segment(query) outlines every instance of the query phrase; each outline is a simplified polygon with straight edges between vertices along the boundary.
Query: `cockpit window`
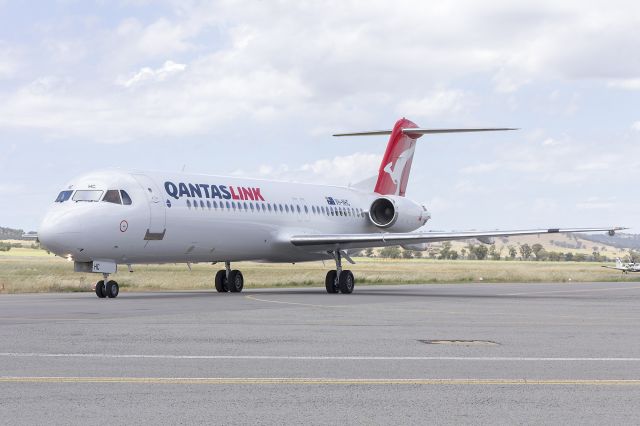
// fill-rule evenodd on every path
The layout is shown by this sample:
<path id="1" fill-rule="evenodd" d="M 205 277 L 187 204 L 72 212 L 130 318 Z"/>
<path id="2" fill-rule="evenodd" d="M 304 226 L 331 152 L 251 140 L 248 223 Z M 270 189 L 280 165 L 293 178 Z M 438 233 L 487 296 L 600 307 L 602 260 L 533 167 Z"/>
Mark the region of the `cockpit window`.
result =
<path id="1" fill-rule="evenodd" d="M 122 197 L 122 201 L 124 205 L 131 205 L 132 203 L 132 201 L 130 197 L 126 191 L 122 190 L 120 192 Z"/>
<path id="2" fill-rule="evenodd" d="M 104 191 L 100 190 L 77 190 L 73 196 L 73 200 L 77 202 L 81 201 L 94 202 L 98 202 L 102 196 Z"/>
<path id="3" fill-rule="evenodd" d="M 119 191 L 117 190 L 107 190 L 103 199 L 102 200 L 103 202 L 107 202 L 117 204 L 122 204 Z"/>
<path id="4" fill-rule="evenodd" d="M 68 190 L 67 191 L 63 191 L 59 193 L 58 197 L 56 198 L 55 202 L 59 202 L 61 203 L 68 200 L 73 192 L 74 191 Z"/>

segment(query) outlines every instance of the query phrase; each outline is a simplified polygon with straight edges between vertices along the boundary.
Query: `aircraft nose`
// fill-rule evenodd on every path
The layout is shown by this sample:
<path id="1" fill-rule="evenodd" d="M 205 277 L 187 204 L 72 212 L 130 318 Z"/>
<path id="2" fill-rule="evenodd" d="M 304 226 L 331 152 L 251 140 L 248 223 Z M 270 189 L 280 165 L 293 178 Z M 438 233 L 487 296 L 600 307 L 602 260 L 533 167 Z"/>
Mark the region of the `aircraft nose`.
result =
<path id="1" fill-rule="evenodd" d="M 66 256 L 76 251 L 81 234 L 77 218 L 70 211 L 59 211 L 49 210 L 42 221 L 38 230 L 38 238 L 43 247 L 52 252 L 60 256 Z"/>

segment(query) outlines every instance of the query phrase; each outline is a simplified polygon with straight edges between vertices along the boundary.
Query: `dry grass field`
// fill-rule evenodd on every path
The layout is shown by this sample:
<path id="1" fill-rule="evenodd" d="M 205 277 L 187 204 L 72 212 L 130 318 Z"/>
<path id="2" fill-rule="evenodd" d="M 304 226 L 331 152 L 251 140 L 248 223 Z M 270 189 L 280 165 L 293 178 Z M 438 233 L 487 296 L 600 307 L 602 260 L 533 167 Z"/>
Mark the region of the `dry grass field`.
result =
<path id="1" fill-rule="evenodd" d="M 356 276 L 357 284 L 458 283 L 481 282 L 558 282 L 581 281 L 617 281 L 640 282 L 640 274 L 623 275 L 615 271 L 602 268 L 601 264 L 584 262 L 458 261 L 448 260 L 355 258 L 356 265 L 348 265 Z M 78 291 L 91 291 L 92 284 L 99 279 L 100 275 L 74 273 L 72 263 L 39 250 L 14 248 L 8 252 L 0 252 L 0 293 Z M 192 272 L 184 264 L 140 265 L 135 267 L 135 273 L 129 273 L 125 268 L 113 276 L 120 284 L 121 291 L 142 290 L 146 291 L 163 290 L 212 289 L 215 271 L 223 265 L 200 264 L 192 265 Z M 297 286 L 323 286 L 326 272 L 334 262 L 316 262 L 296 264 L 265 264 L 250 262 L 235 263 L 233 267 L 242 270 L 246 288 Z"/>

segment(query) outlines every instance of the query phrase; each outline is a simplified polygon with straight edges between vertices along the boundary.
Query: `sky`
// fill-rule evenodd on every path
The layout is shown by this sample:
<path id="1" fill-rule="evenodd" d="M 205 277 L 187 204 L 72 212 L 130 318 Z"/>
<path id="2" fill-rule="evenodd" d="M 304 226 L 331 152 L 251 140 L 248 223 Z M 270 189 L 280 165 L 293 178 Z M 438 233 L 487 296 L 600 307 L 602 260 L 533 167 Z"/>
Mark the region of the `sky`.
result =
<path id="1" fill-rule="evenodd" d="M 107 167 L 177 171 L 344 185 L 354 184 L 376 174 L 387 142 L 386 137 L 333 138 L 332 132 L 390 129 L 398 118 L 407 117 L 422 127 L 518 127 L 519 131 L 498 133 L 431 135 L 419 139 L 406 196 L 426 205 L 432 214 L 429 230 L 509 229 L 622 225 L 640 233 L 640 53 L 640 3 L 629 1 L 411 1 L 218 1 L 70 0 L 31 2 L 0 0 L 0 225 L 36 231 L 40 220 L 65 183 L 77 175 Z"/>

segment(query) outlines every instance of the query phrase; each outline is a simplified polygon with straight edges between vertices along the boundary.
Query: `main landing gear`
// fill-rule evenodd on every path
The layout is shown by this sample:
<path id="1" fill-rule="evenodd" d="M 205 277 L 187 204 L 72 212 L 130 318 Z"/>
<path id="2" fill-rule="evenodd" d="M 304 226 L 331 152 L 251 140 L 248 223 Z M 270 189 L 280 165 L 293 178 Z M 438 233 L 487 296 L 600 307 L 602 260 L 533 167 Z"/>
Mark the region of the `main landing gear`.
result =
<path id="1" fill-rule="evenodd" d="M 327 293 L 334 294 L 340 292 L 344 294 L 350 294 L 354 291 L 355 281 L 353 274 L 350 270 L 342 270 L 342 253 L 338 250 L 328 252 L 334 257 L 336 264 L 336 270 L 331 270 L 327 272 L 325 283 Z M 345 254 L 347 261 L 350 258 Z"/>
<path id="2" fill-rule="evenodd" d="M 109 274 L 103 274 L 104 279 L 97 282 L 95 288 L 96 295 L 100 298 L 116 298 L 119 293 L 119 287 L 116 281 L 108 280 Z"/>
<path id="3" fill-rule="evenodd" d="M 243 286 L 244 282 L 242 273 L 238 270 L 231 270 L 230 262 L 225 262 L 225 269 L 220 270 L 216 273 L 215 280 L 215 287 L 218 292 L 240 292 L 243 290 Z"/>

